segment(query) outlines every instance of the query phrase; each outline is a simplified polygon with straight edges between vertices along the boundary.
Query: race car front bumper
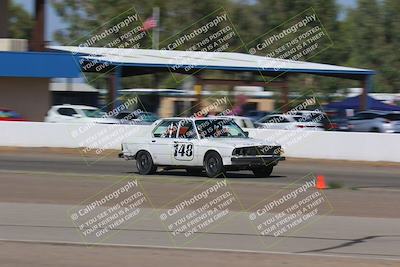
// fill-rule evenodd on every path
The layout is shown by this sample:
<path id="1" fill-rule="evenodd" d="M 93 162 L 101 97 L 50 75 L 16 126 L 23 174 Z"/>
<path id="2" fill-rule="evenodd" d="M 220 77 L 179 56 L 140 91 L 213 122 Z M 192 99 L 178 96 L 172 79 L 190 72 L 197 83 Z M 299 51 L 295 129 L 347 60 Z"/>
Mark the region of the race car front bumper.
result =
<path id="1" fill-rule="evenodd" d="M 248 166 L 257 165 L 262 165 L 271 164 L 275 165 L 279 162 L 277 161 L 281 161 L 285 160 L 285 157 L 276 155 L 260 155 L 256 156 L 232 156 L 231 159 L 232 165 L 250 165 Z"/>

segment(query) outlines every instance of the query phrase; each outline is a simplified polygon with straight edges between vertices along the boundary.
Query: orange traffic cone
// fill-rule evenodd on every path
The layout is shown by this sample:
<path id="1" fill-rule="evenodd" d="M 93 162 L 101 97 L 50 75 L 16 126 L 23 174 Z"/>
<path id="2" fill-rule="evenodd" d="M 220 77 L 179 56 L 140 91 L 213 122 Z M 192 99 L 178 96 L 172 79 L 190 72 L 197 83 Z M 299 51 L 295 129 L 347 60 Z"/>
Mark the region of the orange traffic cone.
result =
<path id="1" fill-rule="evenodd" d="M 325 182 L 325 177 L 322 175 L 318 175 L 316 181 L 316 189 L 327 189 L 328 187 Z"/>

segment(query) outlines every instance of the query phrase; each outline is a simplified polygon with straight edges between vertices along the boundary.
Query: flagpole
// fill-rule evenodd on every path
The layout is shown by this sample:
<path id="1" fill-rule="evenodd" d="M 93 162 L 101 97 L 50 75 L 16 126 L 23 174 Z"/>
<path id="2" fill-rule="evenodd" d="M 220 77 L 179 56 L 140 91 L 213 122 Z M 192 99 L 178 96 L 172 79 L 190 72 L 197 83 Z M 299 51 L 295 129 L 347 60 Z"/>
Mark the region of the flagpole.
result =
<path id="1" fill-rule="evenodd" d="M 160 11 L 159 7 L 153 7 L 153 18 L 156 22 L 156 27 L 153 28 L 152 33 L 152 48 L 158 50 L 159 48 L 159 32 L 160 34 L 159 27 L 160 22 L 159 19 L 160 15 Z"/>

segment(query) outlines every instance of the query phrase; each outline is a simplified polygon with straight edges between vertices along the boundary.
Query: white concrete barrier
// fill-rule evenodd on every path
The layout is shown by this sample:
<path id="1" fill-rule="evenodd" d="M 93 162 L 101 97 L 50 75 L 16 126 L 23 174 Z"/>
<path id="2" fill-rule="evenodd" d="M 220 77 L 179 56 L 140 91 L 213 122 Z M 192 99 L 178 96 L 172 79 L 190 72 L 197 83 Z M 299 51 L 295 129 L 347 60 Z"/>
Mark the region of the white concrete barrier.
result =
<path id="1" fill-rule="evenodd" d="M 121 146 L 121 141 L 125 138 L 133 138 L 141 135 L 150 130 L 149 126 L 112 125 L 91 123 L 89 124 L 30 122 L 0 122 L 0 146 L 31 147 L 50 147 L 73 148 L 86 147 L 110 149 L 119 149 Z"/>
<path id="2" fill-rule="evenodd" d="M 294 131 L 284 130 L 246 129 L 252 137 L 265 140 L 273 140 L 282 145 L 285 151 L 285 155 L 289 157 L 324 159 L 356 160 L 365 161 L 379 161 L 400 162 L 400 134 L 357 133 L 339 132 L 308 131 L 298 130 Z M 85 151 L 96 149 L 120 149 L 121 139 L 132 138 L 150 132 L 151 126 L 106 125 L 102 124 L 74 124 L 31 122 L 0 122 L 0 146 L 31 147 L 49 147 L 72 148 L 80 148 Z"/>
<path id="3" fill-rule="evenodd" d="M 261 139 L 274 140 L 283 146 L 285 153 L 288 157 L 323 159 L 351 160 L 368 161 L 379 161 L 400 162 L 400 134 L 369 133 L 347 132 L 321 131 L 293 130 L 295 131 L 283 130 L 248 129 L 251 137 Z"/>

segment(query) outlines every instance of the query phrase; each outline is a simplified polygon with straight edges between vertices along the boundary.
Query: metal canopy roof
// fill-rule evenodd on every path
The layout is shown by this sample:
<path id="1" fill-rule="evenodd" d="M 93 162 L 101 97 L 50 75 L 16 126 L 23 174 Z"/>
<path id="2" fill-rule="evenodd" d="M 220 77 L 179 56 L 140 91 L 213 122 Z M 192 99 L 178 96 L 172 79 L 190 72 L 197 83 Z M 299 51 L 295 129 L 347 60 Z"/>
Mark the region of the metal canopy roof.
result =
<path id="1" fill-rule="evenodd" d="M 0 51 L 0 77 L 20 77 L 43 78 L 56 78 L 60 77 L 69 78 L 73 78 L 80 77 L 82 71 L 76 66 L 74 58 L 64 53 L 40 52 L 26 52 Z"/>
<path id="2" fill-rule="evenodd" d="M 85 60 L 100 63 L 107 63 L 113 66 L 122 66 L 122 75 L 125 76 L 168 71 L 179 73 L 192 74 L 202 69 L 209 70 L 242 71 L 259 72 L 265 75 L 271 75 L 275 76 L 284 73 L 304 73 L 354 79 L 364 79 L 364 75 L 371 75 L 376 73 L 372 70 L 346 67 L 326 64 L 271 58 L 241 53 L 229 52 L 213 52 L 191 51 L 165 50 L 135 49 L 106 48 L 96 47 L 53 46 L 52 46 L 48 48 L 56 50 L 70 52 L 80 55 Z"/>

